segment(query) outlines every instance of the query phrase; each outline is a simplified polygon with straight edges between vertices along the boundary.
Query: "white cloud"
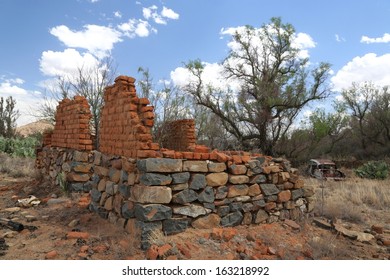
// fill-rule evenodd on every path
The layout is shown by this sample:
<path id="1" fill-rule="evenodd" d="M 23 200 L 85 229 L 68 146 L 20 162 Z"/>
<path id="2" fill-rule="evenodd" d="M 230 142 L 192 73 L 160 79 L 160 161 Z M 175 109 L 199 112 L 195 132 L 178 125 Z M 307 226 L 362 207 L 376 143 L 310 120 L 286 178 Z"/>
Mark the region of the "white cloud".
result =
<path id="1" fill-rule="evenodd" d="M 340 36 L 339 34 L 335 34 L 335 38 L 337 42 L 346 42 L 346 39 L 345 38 Z"/>
<path id="2" fill-rule="evenodd" d="M 120 32 L 112 28 L 104 26 L 94 25 L 85 25 L 83 30 L 79 31 L 75 31 L 71 30 L 65 25 L 61 25 L 55 27 L 50 30 L 50 33 L 56 37 L 68 47 L 75 48 L 82 48 L 87 50 L 95 55 L 99 57 L 104 57 L 107 53 L 113 49 L 115 43 L 122 41 Z"/>
<path id="3" fill-rule="evenodd" d="M 120 11 L 115 11 L 114 14 L 115 17 L 118 18 L 122 18 L 122 15 Z"/>
<path id="4" fill-rule="evenodd" d="M 360 83 L 370 81 L 379 86 L 390 85 L 390 72 L 388 71 L 390 63 L 390 53 L 379 56 L 374 53 L 369 53 L 361 57 L 359 56 L 354 58 L 339 70 L 336 75 L 332 77 L 331 81 L 333 85 L 336 90 L 340 90 L 348 88 L 352 85 L 353 82 Z"/>
<path id="5" fill-rule="evenodd" d="M 16 101 L 15 109 L 19 111 L 19 117 L 17 120 L 17 125 L 22 125 L 34 121 L 34 119 L 31 115 L 31 106 L 36 104 L 38 101 L 37 97 L 42 93 L 29 91 L 22 87 L 24 83 L 23 79 L 18 78 L 14 79 L 6 79 L 2 77 L 0 80 L 0 97 L 7 98 L 10 96 Z"/>
<path id="6" fill-rule="evenodd" d="M 151 27 L 151 25 L 146 21 L 142 20 L 130 19 L 128 22 L 118 25 L 118 29 L 121 30 L 122 34 L 130 38 L 134 38 L 137 36 L 142 37 L 146 37 L 150 35 L 150 33 L 157 33 L 157 30 Z"/>
<path id="7" fill-rule="evenodd" d="M 390 41 L 390 35 L 389 33 L 385 33 L 382 37 L 372 38 L 371 38 L 367 36 L 362 36 L 361 41 L 359 42 L 364 43 L 370 44 L 373 43 L 389 43 Z"/>
<path id="8" fill-rule="evenodd" d="M 100 0 L 88 0 L 92 3 L 95 3 L 99 1 Z"/>
<path id="9" fill-rule="evenodd" d="M 76 50 L 71 48 L 67 48 L 62 52 L 51 51 L 51 50 L 43 52 L 40 61 L 40 70 L 44 75 L 53 77 L 60 76 L 72 76 L 78 69 L 83 67 L 88 68 L 92 68 L 97 65 L 98 61 L 92 54 L 88 53 L 81 54 Z"/>
<path id="10" fill-rule="evenodd" d="M 145 19 L 150 19 L 153 15 L 157 9 L 157 6 L 155 5 L 152 6 L 147 8 L 145 6 L 143 9 L 143 15 Z"/>
<path id="11" fill-rule="evenodd" d="M 152 19 L 156 24 L 164 25 L 168 24 L 166 19 L 176 20 L 179 19 L 179 14 L 178 14 L 171 9 L 167 8 L 168 7 L 163 6 L 161 13 L 158 13 L 158 7 L 155 5 L 152 6 L 143 8 L 143 15 L 146 20 L 148 20 Z"/>
<path id="12" fill-rule="evenodd" d="M 27 91 L 18 85 L 20 85 L 21 84 L 16 82 L 16 83 L 12 80 L 6 80 L 0 83 L 0 96 L 9 96 L 22 95 L 26 95 L 27 93 Z"/>
<path id="13" fill-rule="evenodd" d="M 173 11 L 173 10 L 168 8 L 164 6 L 162 11 L 161 14 L 164 17 L 175 20 L 179 19 L 179 14 Z"/>

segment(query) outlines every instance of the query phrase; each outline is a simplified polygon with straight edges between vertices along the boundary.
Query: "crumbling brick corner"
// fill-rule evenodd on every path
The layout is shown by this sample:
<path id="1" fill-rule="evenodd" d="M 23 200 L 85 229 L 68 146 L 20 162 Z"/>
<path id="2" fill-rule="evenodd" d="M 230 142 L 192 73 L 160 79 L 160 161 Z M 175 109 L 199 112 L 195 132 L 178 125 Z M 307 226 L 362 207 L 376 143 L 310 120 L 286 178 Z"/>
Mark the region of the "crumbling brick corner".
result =
<path id="1" fill-rule="evenodd" d="M 49 143 L 54 147 L 60 147 L 80 150 L 83 151 L 91 151 L 93 148 L 91 134 L 89 126 L 90 124 L 91 114 L 89 104 L 85 97 L 80 96 L 76 96 L 71 100 L 66 98 L 61 101 L 57 107 L 55 119 L 56 121 L 53 132 L 51 133 L 51 137 L 49 137 L 50 134 L 45 135 L 44 141 L 44 145 Z"/>
<path id="2" fill-rule="evenodd" d="M 151 129 L 154 124 L 154 107 L 149 105 L 150 101 L 146 98 L 138 98 L 136 94 L 135 83 L 135 78 L 124 76 L 120 76 L 115 79 L 114 85 L 107 87 L 104 94 L 104 98 L 105 104 L 101 112 L 100 146 L 99 150 L 104 153 L 110 154 L 121 155 L 133 158 L 137 158 L 156 157 L 159 146 L 157 143 L 153 143 L 152 138 Z"/>

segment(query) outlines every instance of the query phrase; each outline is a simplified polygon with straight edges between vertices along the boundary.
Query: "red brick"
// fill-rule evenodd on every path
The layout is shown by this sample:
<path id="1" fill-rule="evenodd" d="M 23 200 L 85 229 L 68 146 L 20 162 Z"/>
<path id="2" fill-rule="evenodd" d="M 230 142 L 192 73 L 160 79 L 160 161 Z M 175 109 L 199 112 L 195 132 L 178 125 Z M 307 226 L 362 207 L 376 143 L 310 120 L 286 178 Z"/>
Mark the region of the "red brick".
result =
<path id="1" fill-rule="evenodd" d="M 90 233 L 84 232 L 68 232 L 67 235 L 67 239 L 88 239 L 90 235 L 88 234 Z"/>
<path id="2" fill-rule="evenodd" d="M 45 255 L 45 259 L 51 260 L 55 259 L 58 255 L 57 251 L 54 250 L 49 252 Z"/>

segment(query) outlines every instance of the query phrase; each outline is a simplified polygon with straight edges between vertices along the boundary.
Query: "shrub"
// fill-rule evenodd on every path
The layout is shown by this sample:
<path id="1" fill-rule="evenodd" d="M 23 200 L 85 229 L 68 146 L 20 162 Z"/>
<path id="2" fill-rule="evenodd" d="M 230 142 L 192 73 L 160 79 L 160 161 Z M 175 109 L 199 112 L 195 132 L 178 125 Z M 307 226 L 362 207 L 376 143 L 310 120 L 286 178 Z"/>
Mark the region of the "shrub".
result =
<path id="1" fill-rule="evenodd" d="M 379 179 L 383 180 L 387 178 L 388 177 L 388 173 L 389 167 L 387 163 L 383 161 L 372 161 L 368 162 L 362 166 L 355 170 L 355 174 L 360 177 L 362 178 L 373 179 Z"/>
<path id="2" fill-rule="evenodd" d="M 31 157 L 31 158 L 35 157 L 35 150 L 37 146 L 38 144 L 39 146 L 39 140 L 37 137 L 29 136 L 31 137 L 19 138 L 8 138 L 0 137 L 0 152 L 2 152 L 6 153 L 15 157 Z"/>

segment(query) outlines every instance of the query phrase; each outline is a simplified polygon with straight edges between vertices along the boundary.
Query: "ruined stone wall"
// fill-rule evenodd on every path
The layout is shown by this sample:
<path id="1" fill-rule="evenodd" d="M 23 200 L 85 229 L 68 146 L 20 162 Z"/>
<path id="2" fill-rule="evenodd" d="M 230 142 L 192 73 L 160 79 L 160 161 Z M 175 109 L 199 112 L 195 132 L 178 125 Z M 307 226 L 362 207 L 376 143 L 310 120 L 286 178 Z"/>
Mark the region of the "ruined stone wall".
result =
<path id="1" fill-rule="evenodd" d="M 51 137 L 45 134 L 45 144 L 49 143 L 55 147 L 59 147 L 75 149 L 85 151 L 83 150 L 89 151 L 93 149 L 91 135 L 89 125 L 91 114 L 88 102 L 84 97 L 79 96 L 75 96 L 73 100 L 67 99 L 62 100 L 57 107 L 56 116 L 55 115 L 56 122 Z"/>
<path id="2" fill-rule="evenodd" d="M 148 248 L 148 234 L 154 230 L 161 230 L 166 234 L 178 233 L 189 227 L 199 228 L 224 227 L 274 222 L 279 220 L 290 219 L 295 220 L 313 209 L 313 190 L 305 186 L 288 161 L 240 151 L 212 151 L 206 146 L 196 145 L 194 123 L 191 119 L 168 123 L 168 136 L 161 149 L 152 140 L 151 129 L 154 122 L 154 111 L 147 98 L 137 98 L 133 77 L 119 76 L 114 85 L 106 88 L 104 95 L 105 104 L 102 108 L 99 151 L 90 151 L 92 147 L 88 126 L 90 116 L 89 107 L 85 98 L 77 97 L 73 100 L 66 99 L 58 105 L 55 128 L 51 137 L 45 137 L 45 144 L 52 143 L 37 151 L 37 166 L 54 184 L 70 191 L 89 192 L 92 199 L 88 208 L 140 238 L 141 248 Z"/>
<path id="3" fill-rule="evenodd" d="M 216 160 L 194 160 L 163 158 L 138 159 L 106 155 L 98 151 L 84 152 L 66 149 L 44 147 L 40 153 L 41 167 L 53 182 L 59 184 L 59 174 L 66 179 L 66 186 L 69 191 L 89 192 L 91 197 L 89 209 L 97 213 L 102 217 L 121 227 L 138 238 L 143 249 L 148 248 L 148 236 L 152 230 L 160 230 L 169 235 L 184 231 L 189 227 L 200 228 L 229 227 L 233 226 L 275 222 L 286 219 L 296 220 L 314 209 L 311 197 L 314 193 L 312 188 L 303 184 L 296 171 L 286 160 L 260 156 L 240 157 L 241 163 L 235 163 L 230 156 Z"/>

